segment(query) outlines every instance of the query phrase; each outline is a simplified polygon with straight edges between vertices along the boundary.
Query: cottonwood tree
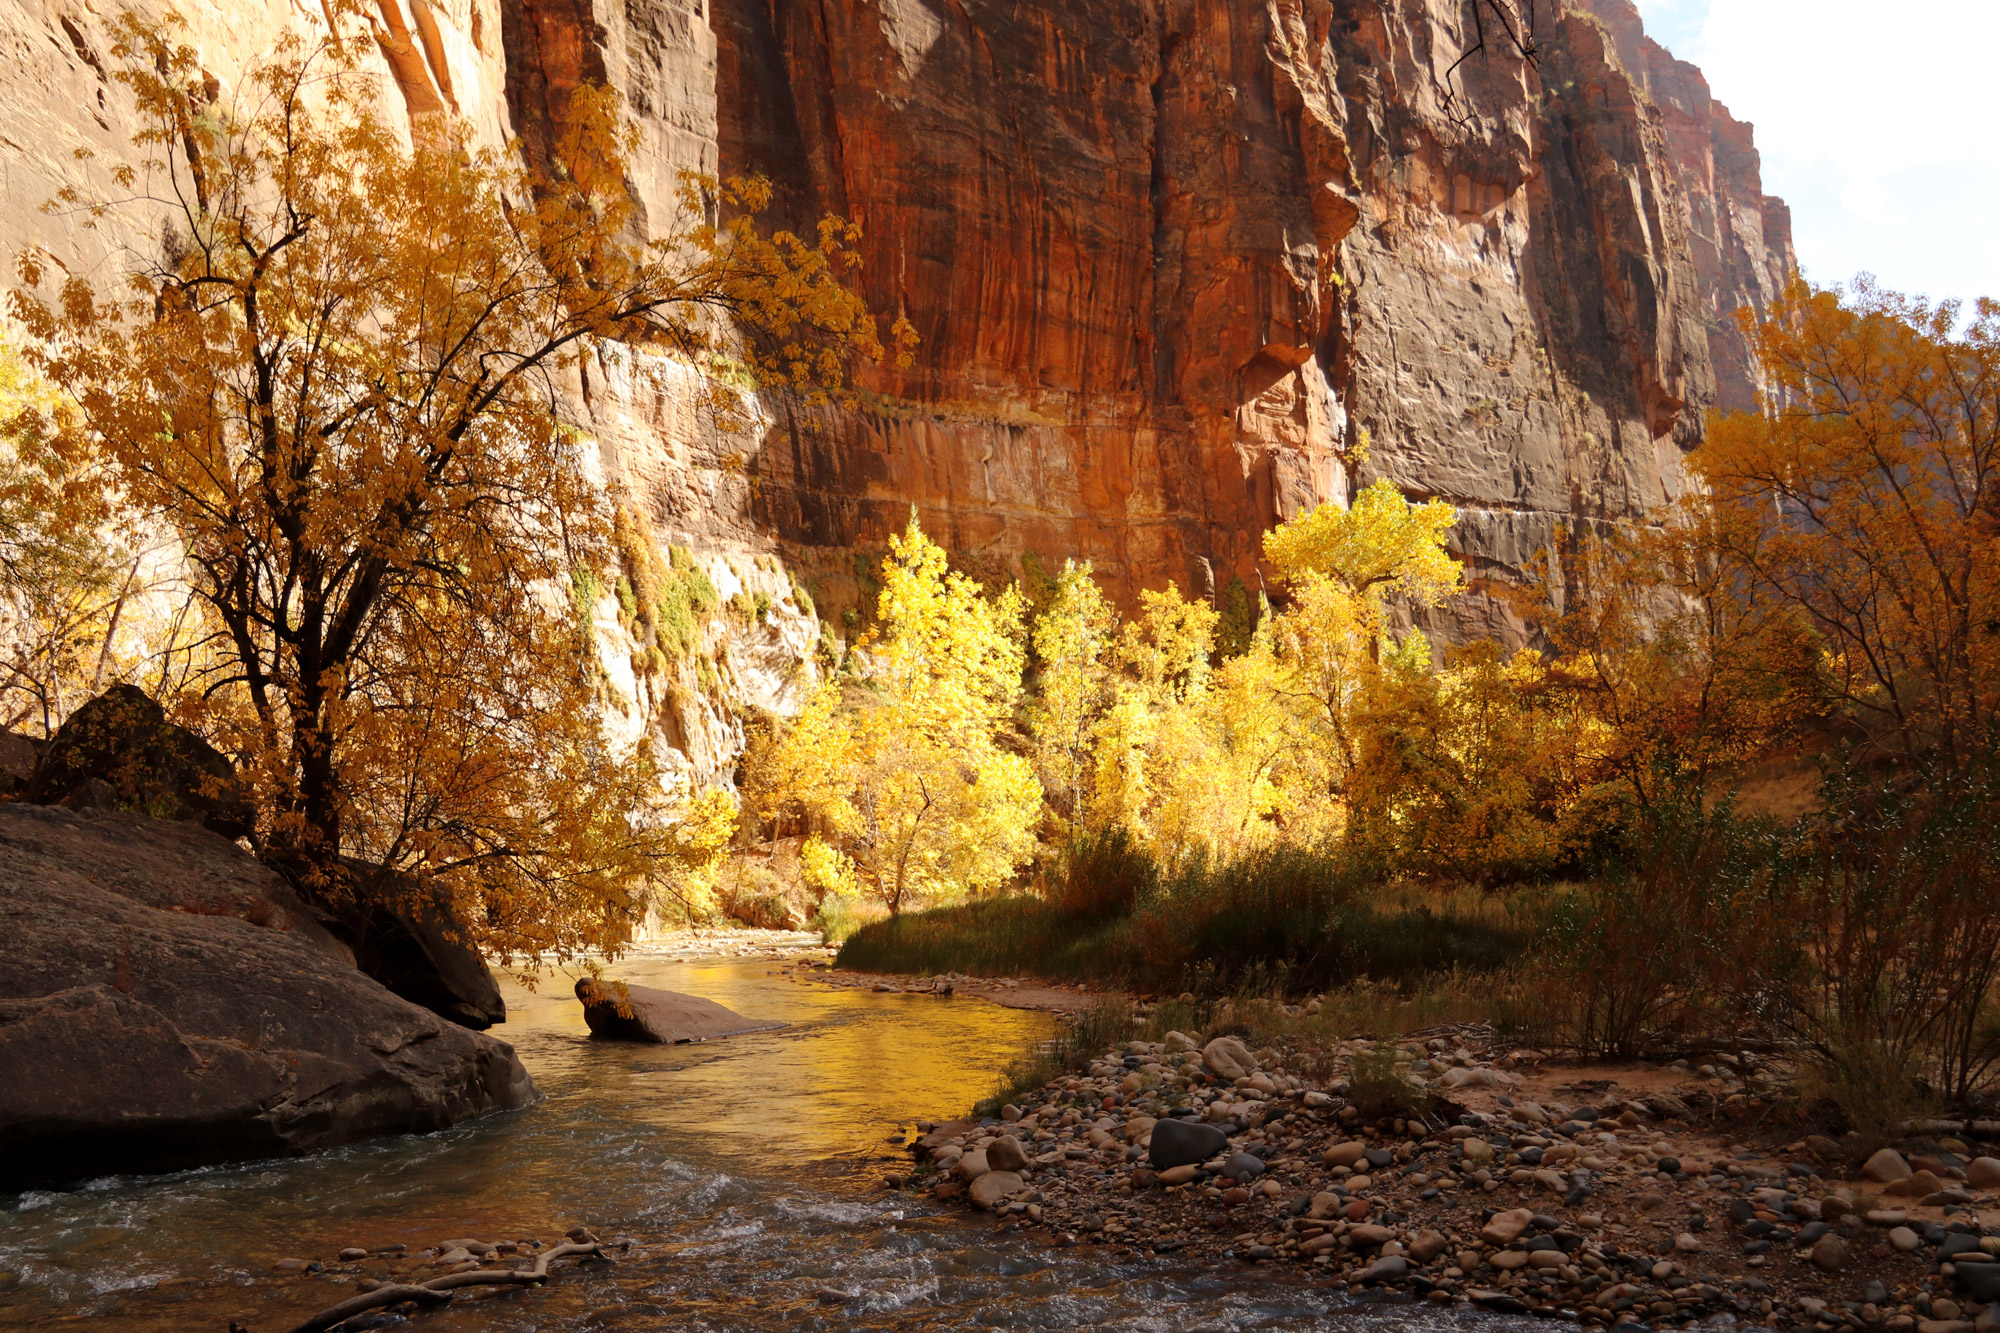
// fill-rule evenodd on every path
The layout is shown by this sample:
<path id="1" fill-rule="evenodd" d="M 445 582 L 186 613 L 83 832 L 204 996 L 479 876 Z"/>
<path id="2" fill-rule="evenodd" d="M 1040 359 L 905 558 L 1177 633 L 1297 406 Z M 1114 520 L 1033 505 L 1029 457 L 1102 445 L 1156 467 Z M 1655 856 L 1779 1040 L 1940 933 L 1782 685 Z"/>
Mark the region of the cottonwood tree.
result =
<path id="1" fill-rule="evenodd" d="M 1094 580 L 1091 563 L 1066 560 L 1048 604 L 1036 618 L 1031 638 L 1040 667 L 1038 695 L 1030 719 L 1045 791 L 1049 792 L 1057 823 L 1072 844 L 1086 826 L 1091 792 L 1093 733 L 1110 701 L 1110 660 L 1116 647 L 1117 614 Z"/>
<path id="2" fill-rule="evenodd" d="M 1769 387 L 1763 411 L 1721 419 L 1689 463 L 1713 496 L 1711 554 L 1752 592 L 1790 610 L 1821 653 L 1824 685 L 1833 699 L 1882 746 L 1908 761 L 1957 770 L 1989 749 L 2000 714 L 2000 323 L 2000 303 L 1982 299 L 1962 330 L 1956 303 L 1931 305 L 1880 289 L 1864 278 L 1847 294 L 1795 284 L 1761 323 L 1744 318 Z"/>
<path id="3" fill-rule="evenodd" d="M 11 341 L 0 345 L 0 726 L 49 735 L 70 711 L 116 677 L 119 630 L 139 581 L 139 562 L 107 530 L 107 513 L 98 476 L 38 466 L 44 448 L 41 423 L 62 407 L 59 399 L 23 361 Z"/>
<path id="4" fill-rule="evenodd" d="M 42 422 L 51 466 L 102 465 L 121 502 L 177 540 L 208 624 L 206 669 L 184 711 L 241 757 L 263 800 L 262 849 L 317 894 L 349 892 L 342 855 L 362 855 L 454 895 L 480 943 L 533 954 L 618 943 L 648 881 L 701 860 L 727 829 L 713 797 L 688 818 L 671 810 L 651 752 L 607 744 L 590 621 L 608 560 L 606 511 L 560 385 L 582 357 L 611 342 L 696 358 L 725 353 L 769 382 L 819 392 L 839 385 L 851 352 L 880 353 L 875 323 L 841 280 L 858 232 L 833 218 L 811 239 L 759 232 L 751 216 L 766 188 L 690 180 L 682 217 L 650 244 L 636 241 L 624 167 L 635 140 L 608 90 L 578 90 L 548 172 L 537 174 L 444 116 L 421 117 L 409 145 L 375 111 L 379 91 L 364 69 L 360 7 L 330 5 L 334 28 L 287 36 L 229 92 L 218 93 L 176 26 L 125 15 L 113 51 L 140 120 L 132 159 L 115 166 L 118 199 L 63 192 L 53 207 L 161 225 L 166 243 L 106 290 L 37 252 L 22 257 L 13 308 L 35 341 L 34 362 L 75 408 Z"/>
<path id="5" fill-rule="evenodd" d="M 826 683 L 792 727 L 764 752 L 752 789 L 765 794 L 767 818 L 799 806 L 816 828 L 806 861 L 823 885 L 859 884 L 896 914 L 912 904 L 944 901 L 1004 884 L 1031 855 L 1043 794 L 1028 759 L 1001 748 L 1000 737 L 1010 727 L 1024 667 L 1023 600 L 1014 589 L 989 599 L 977 582 L 949 568 L 946 553 L 923 533 L 913 514 L 906 532 L 892 537 L 877 607 L 878 628 L 857 655 L 866 664 L 856 699 L 844 704 L 838 682 Z"/>

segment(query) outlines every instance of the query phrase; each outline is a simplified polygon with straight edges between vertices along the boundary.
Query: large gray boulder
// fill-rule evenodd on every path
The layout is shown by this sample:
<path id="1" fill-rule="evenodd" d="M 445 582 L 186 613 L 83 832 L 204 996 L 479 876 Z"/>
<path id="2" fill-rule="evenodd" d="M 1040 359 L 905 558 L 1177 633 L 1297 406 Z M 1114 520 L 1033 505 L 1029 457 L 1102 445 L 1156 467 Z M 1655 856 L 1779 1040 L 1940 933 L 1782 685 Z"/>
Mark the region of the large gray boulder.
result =
<path id="1" fill-rule="evenodd" d="M 601 981 L 586 977 L 576 982 L 575 993 L 584 1006 L 584 1019 L 594 1038 L 670 1044 L 704 1040 L 779 1027 L 783 1025 L 751 1019 L 701 997 L 614 981 Z"/>
<path id="2" fill-rule="evenodd" d="M 1183 1165 L 1197 1165 L 1226 1150 L 1229 1145 L 1227 1135 L 1213 1126 L 1179 1119 L 1165 1118 L 1156 1122 L 1152 1129 L 1149 1146 L 1149 1162 L 1156 1170 L 1164 1170 Z"/>
<path id="3" fill-rule="evenodd" d="M 108 1173 L 169 1170 L 218 1161 L 299 1154 L 381 1134 L 427 1131 L 534 1101 L 537 1092 L 511 1047 L 405 1001 L 355 969 L 346 950 L 313 921 L 275 876 L 229 842 L 200 828 L 111 812 L 0 806 L 0 1071 L 0 1188 L 69 1181 Z"/>

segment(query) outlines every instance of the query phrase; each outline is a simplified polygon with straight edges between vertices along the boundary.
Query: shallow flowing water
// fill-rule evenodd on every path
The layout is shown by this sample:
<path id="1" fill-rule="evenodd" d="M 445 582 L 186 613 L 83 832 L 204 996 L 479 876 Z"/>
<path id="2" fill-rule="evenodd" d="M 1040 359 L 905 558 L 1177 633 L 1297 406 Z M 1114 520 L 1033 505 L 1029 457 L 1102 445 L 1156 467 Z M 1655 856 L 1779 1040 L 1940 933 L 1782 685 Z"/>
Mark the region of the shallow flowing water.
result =
<path id="1" fill-rule="evenodd" d="M 615 976 L 707 997 L 785 1028 L 700 1045 L 646 1046 L 592 1042 L 565 982 L 512 992 L 504 1029 L 546 1096 L 537 1106 L 433 1135 L 375 1141 L 307 1159 L 213 1168 L 164 1177 L 105 1179 L 75 1191 L 25 1194 L 0 1211 L 0 1271 L 18 1279 L 0 1288 L 0 1330 L 82 1323 L 109 1331 L 224 1330 L 233 1319 L 256 1333 L 277 1333 L 352 1293 L 352 1275 L 274 1276 L 271 1266 L 286 1256 L 330 1260 L 343 1246 L 423 1248 L 449 1237 L 554 1239 L 579 1221 L 635 1245 L 616 1265 L 561 1265 L 548 1287 L 461 1298 L 409 1323 L 426 1333 L 517 1333 L 623 1329 L 1112 1329 L 1151 1330 L 1493 1327 L 1508 1321 L 1405 1304 L 1352 1302 L 1336 1287 L 1269 1269 L 1203 1274 L 1163 1260 L 1115 1260 L 1097 1246 L 1065 1249 L 880 1188 L 880 1176 L 904 1157 L 886 1138 L 917 1118 L 950 1119 L 988 1090 L 1011 1055 L 1053 1029 L 1050 1017 L 972 1000 L 834 990 L 784 979 L 770 961 L 638 959 L 619 964 Z"/>

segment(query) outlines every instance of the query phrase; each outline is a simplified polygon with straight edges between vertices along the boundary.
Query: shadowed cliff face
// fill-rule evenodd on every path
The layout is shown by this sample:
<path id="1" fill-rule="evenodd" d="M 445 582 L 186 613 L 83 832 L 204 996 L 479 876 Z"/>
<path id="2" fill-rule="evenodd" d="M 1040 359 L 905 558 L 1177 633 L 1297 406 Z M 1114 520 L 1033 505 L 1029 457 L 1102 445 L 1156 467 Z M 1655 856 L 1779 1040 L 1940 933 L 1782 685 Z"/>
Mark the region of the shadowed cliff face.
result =
<path id="1" fill-rule="evenodd" d="M 600 352 L 571 387 L 613 484 L 626 488 L 660 535 L 783 591 L 795 572 L 830 621 L 865 596 L 861 571 L 912 509 L 967 567 L 990 578 L 1018 574 L 1023 556 L 1089 558 L 1119 596 L 1168 583 L 1210 594 L 1237 577 L 1256 590 L 1261 534 L 1274 522 L 1381 476 L 1462 509 L 1456 540 L 1475 574 L 1517 572 L 1562 524 L 1630 521 L 1675 494 L 1708 410 L 1750 406 L 1755 375 L 1731 314 L 1765 302 L 1794 269 L 1785 206 L 1762 194 L 1749 130 L 1712 99 L 1698 71 L 1645 38 L 1630 0 L 1543 0 L 1533 66 L 1488 23 L 1488 48 L 1446 75 L 1472 41 L 1470 0 L 385 0 L 404 17 L 383 47 L 385 110 L 403 116 L 438 102 L 544 159 L 579 84 L 603 80 L 624 92 L 642 143 L 629 184 L 651 226 L 664 228 L 682 170 L 766 175 L 779 186 L 778 219 L 801 228 L 831 210 L 866 224 L 864 289 L 875 310 L 908 316 L 924 339 L 913 366 L 866 368 L 859 409 L 812 408 L 767 395 L 748 430 L 718 427 L 689 368 L 616 348 Z M 69 160 L 71 146 L 113 150 L 130 110 L 102 72 L 103 26 L 68 0 L 0 0 L 0 30 L 23 55 L 0 79 L 0 100 L 38 130 L 34 148 L 0 142 L 11 204 L 0 241 L 101 244 L 31 210 L 58 185 L 102 169 Z M 264 0 L 234 9 L 193 6 L 195 36 L 224 79 L 303 10 Z M 704 772 L 727 768 L 738 729 L 718 696 L 704 713 L 661 724 Z M 1496 603 L 1470 596 L 1436 621 L 1445 633 L 1522 636 Z M 810 624 L 778 635 L 807 652 Z"/>

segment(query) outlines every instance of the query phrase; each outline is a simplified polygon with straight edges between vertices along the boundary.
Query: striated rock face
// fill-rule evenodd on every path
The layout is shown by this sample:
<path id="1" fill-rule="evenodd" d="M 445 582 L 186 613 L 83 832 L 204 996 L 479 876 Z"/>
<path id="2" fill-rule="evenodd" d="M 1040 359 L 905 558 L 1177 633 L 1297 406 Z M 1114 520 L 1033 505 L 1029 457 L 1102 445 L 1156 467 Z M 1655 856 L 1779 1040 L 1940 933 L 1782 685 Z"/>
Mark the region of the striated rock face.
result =
<path id="1" fill-rule="evenodd" d="M 1257 582 L 1259 536 L 1272 523 L 1378 476 L 1460 505 L 1463 551 L 1478 571 L 1517 569 L 1562 521 L 1631 519 L 1673 495 L 1709 408 L 1747 406 L 1751 372 L 1729 312 L 1764 299 L 1793 267 L 1782 206 L 1762 196 L 1745 130 L 1709 99 L 1697 73 L 1643 38 L 1627 3 L 1544 12 L 1536 67 L 1496 40 L 1445 79 L 1471 37 L 1462 5 L 1441 0 L 1268 0 L 826 5 L 724 0 L 716 5 L 720 169 L 764 171 L 792 191 L 796 216 L 835 210 L 867 221 L 871 300 L 911 317 L 926 339 L 916 368 L 877 375 L 878 411 L 781 419 L 756 456 L 761 526 L 802 553 L 874 542 L 914 504 L 956 549 L 1001 566 L 1023 551 L 1091 557 L 1118 587 Z M 1450 630 L 1516 633 L 1473 598 Z"/>
<path id="2" fill-rule="evenodd" d="M 1712 98 L 1698 71 L 1645 38 L 1630 0 L 1543 0 L 1533 65 L 1488 25 L 1488 47 L 1449 72 L 1474 39 L 1463 0 L 585 0 L 383 0 L 384 100 L 397 115 L 443 106 L 544 156 L 579 85 L 601 79 L 623 90 L 642 137 L 630 187 L 654 227 L 671 215 L 678 172 L 764 173 L 779 186 L 779 219 L 801 226 L 830 210 L 866 224 L 864 289 L 876 310 L 908 316 L 924 338 L 914 366 L 870 368 L 860 410 L 812 409 L 769 395 L 746 431 L 718 427 L 687 367 L 608 348 L 575 386 L 611 483 L 624 489 L 662 541 L 690 547 L 715 577 L 784 604 L 783 616 L 725 630 L 704 650 L 714 681 L 689 666 L 667 684 L 633 679 L 634 725 L 655 725 L 703 775 L 727 772 L 743 732 L 732 699 L 788 708 L 816 633 L 790 589 L 794 576 L 836 633 L 866 593 L 866 564 L 913 507 L 965 565 L 991 577 L 1018 573 L 1024 556 L 1089 558 L 1120 595 L 1169 582 L 1216 595 L 1234 578 L 1258 587 L 1260 534 L 1274 522 L 1379 477 L 1462 508 L 1457 538 L 1475 574 L 1516 572 L 1561 524 L 1629 521 L 1676 493 L 1709 409 L 1748 407 L 1756 380 L 1731 312 L 1764 303 L 1794 269 L 1785 206 L 1762 194 L 1750 131 Z M 9 198 L 0 241 L 99 244 L 26 210 L 80 166 L 68 149 L 112 146 L 123 104 L 100 74 L 103 27 L 78 0 L 0 0 L 0 29 L 20 55 L 0 77 L 0 102 L 30 139 L 0 139 Z M 221 77 L 311 7 L 193 5 L 190 19 Z M 1495 604 L 1469 597 L 1438 629 L 1520 637 Z"/>

